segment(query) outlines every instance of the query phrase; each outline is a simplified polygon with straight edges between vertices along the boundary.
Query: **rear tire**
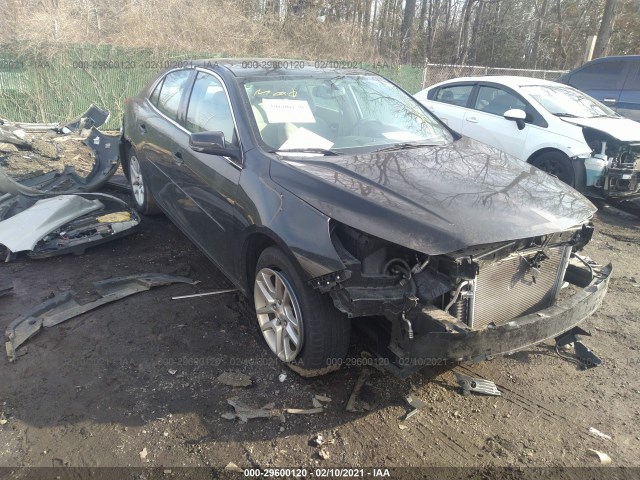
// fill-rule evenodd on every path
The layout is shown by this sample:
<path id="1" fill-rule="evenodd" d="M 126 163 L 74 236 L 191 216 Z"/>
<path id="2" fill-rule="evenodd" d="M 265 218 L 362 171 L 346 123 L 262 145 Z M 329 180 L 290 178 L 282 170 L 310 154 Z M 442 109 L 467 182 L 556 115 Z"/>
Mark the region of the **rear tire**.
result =
<path id="1" fill-rule="evenodd" d="M 549 152 L 540 155 L 532 160 L 530 163 L 541 170 L 556 177 L 565 183 L 574 188 L 576 183 L 575 173 L 571 161 L 568 156 L 560 152 Z"/>
<path id="2" fill-rule="evenodd" d="M 135 149 L 131 146 L 128 150 L 128 163 L 129 181 L 132 191 L 132 197 L 135 208 L 141 213 L 145 215 L 152 215 L 159 214 L 160 210 L 156 204 L 146 182 L 142 175 L 142 171 L 139 159 Z"/>
<path id="3" fill-rule="evenodd" d="M 263 337 L 274 354 L 293 370 L 303 376 L 318 376 L 338 369 L 348 350 L 350 334 L 350 322 L 346 316 L 337 310 L 329 297 L 312 288 L 302 279 L 293 263 L 279 248 L 270 247 L 262 252 L 257 263 L 254 281 L 254 300 L 259 327 Z"/>

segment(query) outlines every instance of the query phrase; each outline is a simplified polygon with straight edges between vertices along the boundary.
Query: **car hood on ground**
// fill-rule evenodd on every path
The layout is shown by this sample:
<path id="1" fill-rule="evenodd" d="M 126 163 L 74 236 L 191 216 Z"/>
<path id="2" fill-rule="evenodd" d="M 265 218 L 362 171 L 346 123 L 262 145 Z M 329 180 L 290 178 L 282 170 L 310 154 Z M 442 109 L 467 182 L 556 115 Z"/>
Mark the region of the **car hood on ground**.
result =
<path id="1" fill-rule="evenodd" d="M 587 127 L 599 130 L 623 142 L 640 142 L 640 123 L 626 118 L 611 118 L 607 117 L 593 118 L 564 118 L 563 116 L 562 120 L 583 127 Z"/>
<path id="2" fill-rule="evenodd" d="M 575 190 L 532 166 L 469 138 L 464 138 L 447 145 L 352 156 L 333 156 L 306 158 L 282 158 L 271 162 L 271 177 L 278 184 L 333 219 L 370 234 L 411 249 L 429 254 L 449 253 L 466 247 L 542 235 L 565 230 L 585 222 L 596 210 L 595 206 Z"/>

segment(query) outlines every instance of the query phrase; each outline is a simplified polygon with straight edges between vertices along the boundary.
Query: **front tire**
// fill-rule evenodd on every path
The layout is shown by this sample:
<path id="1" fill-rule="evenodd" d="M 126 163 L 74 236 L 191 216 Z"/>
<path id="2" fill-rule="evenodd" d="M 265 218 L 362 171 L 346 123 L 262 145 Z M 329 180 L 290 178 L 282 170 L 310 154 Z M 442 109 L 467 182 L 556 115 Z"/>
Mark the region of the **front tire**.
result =
<path id="1" fill-rule="evenodd" d="M 132 191 L 132 197 L 135 208 L 141 213 L 145 215 L 153 215 L 161 213 L 155 202 L 148 187 L 148 184 L 143 177 L 140 162 L 137 154 L 134 148 L 130 147 L 128 151 L 128 162 L 129 180 Z"/>
<path id="2" fill-rule="evenodd" d="M 530 163 L 541 170 L 556 177 L 565 183 L 572 187 L 575 187 L 576 182 L 574 169 L 568 156 L 560 152 L 549 152 L 540 155 L 532 160 Z"/>
<path id="3" fill-rule="evenodd" d="M 257 263 L 254 282 L 254 299 L 258 323 L 263 337 L 274 354 L 289 367 L 303 376 L 318 376 L 338 369 L 348 350 L 350 333 L 350 323 L 346 316 L 337 310 L 329 297 L 308 286 L 301 277 L 292 261 L 277 247 L 269 247 L 261 255 Z"/>

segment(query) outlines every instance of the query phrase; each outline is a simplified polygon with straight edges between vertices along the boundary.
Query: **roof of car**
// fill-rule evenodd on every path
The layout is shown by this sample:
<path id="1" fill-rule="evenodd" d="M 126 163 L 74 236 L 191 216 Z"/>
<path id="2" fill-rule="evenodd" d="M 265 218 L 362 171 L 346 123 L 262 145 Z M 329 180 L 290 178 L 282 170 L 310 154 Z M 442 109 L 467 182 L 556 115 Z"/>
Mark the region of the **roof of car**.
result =
<path id="1" fill-rule="evenodd" d="M 613 61 L 635 61 L 640 60 L 640 55 L 618 55 L 620 56 L 615 56 L 601 57 L 594 59 L 586 63 L 591 63 Z M 583 65 L 579 66 L 581 67 L 576 67 L 576 69 L 582 67 Z"/>
<path id="2" fill-rule="evenodd" d="M 375 75 L 376 74 L 363 68 L 352 68 L 356 65 L 360 65 L 360 62 L 342 61 L 312 61 L 296 59 L 256 58 L 210 58 L 190 61 L 194 66 L 211 67 L 218 65 L 226 68 L 238 77 L 258 76 L 274 74 L 290 76 L 309 75 L 324 73 L 367 75 Z"/>
<path id="3" fill-rule="evenodd" d="M 509 76 L 487 75 L 485 76 L 463 77 L 453 79 L 438 83 L 433 86 L 438 86 L 452 82 L 492 82 L 502 84 L 511 87 L 519 87 L 529 85 L 552 85 L 559 86 L 558 82 L 547 80 L 530 77 L 514 76 Z"/>

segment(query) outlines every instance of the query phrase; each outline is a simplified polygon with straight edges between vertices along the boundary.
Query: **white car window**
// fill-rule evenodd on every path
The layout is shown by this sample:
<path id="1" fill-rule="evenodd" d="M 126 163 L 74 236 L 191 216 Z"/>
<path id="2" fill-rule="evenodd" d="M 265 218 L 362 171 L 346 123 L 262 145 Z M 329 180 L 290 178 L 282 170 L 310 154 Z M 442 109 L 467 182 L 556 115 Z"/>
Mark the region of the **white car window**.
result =
<path id="1" fill-rule="evenodd" d="M 518 98 L 510 93 L 498 88 L 486 86 L 481 86 L 479 89 L 475 105 L 475 109 L 485 112 L 501 116 L 507 111 L 514 108 L 525 110 L 527 106 Z"/>
<path id="2" fill-rule="evenodd" d="M 440 87 L 433 100 L 440 102 L 460 106 L 466 106 L 469 97 L 473 89 L 473 85 L 455 85 L 449 86 Z"/>
<path id="3" fill-rule="evenodd" d="M 605 117 L 618 117 L 615 112 L 587 95 L 570 87 L 549 85 L 533 85 L 520 87 L 545 108 L 551 114 L 562 117 L 584 118 Z"/>

